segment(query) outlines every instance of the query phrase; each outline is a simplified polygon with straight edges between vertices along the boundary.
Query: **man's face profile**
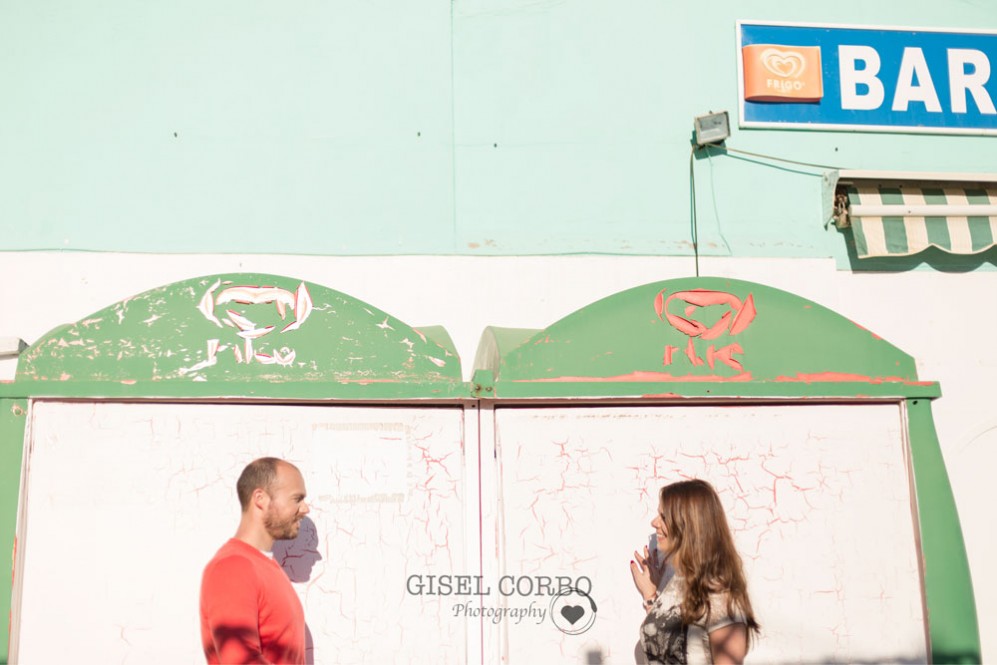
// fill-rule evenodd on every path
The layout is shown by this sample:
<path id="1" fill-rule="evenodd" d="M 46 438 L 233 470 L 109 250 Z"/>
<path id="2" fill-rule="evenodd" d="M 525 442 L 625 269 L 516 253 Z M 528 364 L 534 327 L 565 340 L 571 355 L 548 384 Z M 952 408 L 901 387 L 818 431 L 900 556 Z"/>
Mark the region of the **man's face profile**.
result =
<path id="1" fill-rule="evenodd" d="M 291 540 L 297 537 L 301 519 L 310 511 L 305 501 L 306 493 L 303 477 L 297 469 L 287 464 L 280 464 L 277 468 L 276 478 L 273 483 L 265 492 L 268 498 L 263 517 L 263 524 L 268 534 L 275 540 Z"/>

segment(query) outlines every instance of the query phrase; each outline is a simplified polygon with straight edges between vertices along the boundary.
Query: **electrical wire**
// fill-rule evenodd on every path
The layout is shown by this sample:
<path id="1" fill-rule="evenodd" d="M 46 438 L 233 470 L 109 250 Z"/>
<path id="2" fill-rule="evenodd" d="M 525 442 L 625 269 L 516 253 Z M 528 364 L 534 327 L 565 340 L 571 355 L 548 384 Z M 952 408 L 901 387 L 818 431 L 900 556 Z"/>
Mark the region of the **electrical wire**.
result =
<path id="1" fill-rule="evenodd" d="M 691 219 L 691 231 L 694 254 L 695 276 L 699 278 L 698 226 L 697 228 L 696 199 L 694 168 L 694 157 L 696 148 L 695 146 L 690 150 L 689 161 L 690 187 L 691 207 L 690 211 Z"/>
<path id="2" fill-rule="evenodd" d="M 697 215 L 694 159 L 696 150 L 700 147 L 704 148 L 710 162 L 712 175 L 712 156 L 709 148 L 716 148 L 721 151 L 801 166 L 842 171 L 842 167 L 788 159 L 771 155 L 732 148 L 721 144 L 707 144 L 702 146 L 693 146 L 690 152 L 689 163 L 691 210 L 690 209 L 692 243 L 694 252 L 695 276 L 699 278 L 698 224 Z M 732 250 L 719 225 L 719 215 L 717 215 L 718 229 L 721 238 L 727 248 L 728 253 L 732 255 Z M 716 202 L 715 186 L 712 191 L 715 212 L 717 207 Z"/>
<path id="3" fill-rule="evenodd" d="M 797 165 L 825 169 L 838 170 L 842 170 L 842 167 L 813 163 L 787 159 L 770 155 L 731 148 L 720 144 L 708 144 L 702 147 L 707 148 L 707 153 L 709 156 L 709 148 L 713 147 L 723 151 L 775 161 Z"/>
<path id="4" fill-rule="evenodd" d="M 710 189 L 714 215 L 716 222 L 717 231 L 726 249 L 729 256 L 733 256 L 733 252 L 731 248 L 730 244 L 723 233 L 718 205 L 716 195 L 716 187 L 711 153 L 707 150 L 707 156 L 710 169 Z"/>

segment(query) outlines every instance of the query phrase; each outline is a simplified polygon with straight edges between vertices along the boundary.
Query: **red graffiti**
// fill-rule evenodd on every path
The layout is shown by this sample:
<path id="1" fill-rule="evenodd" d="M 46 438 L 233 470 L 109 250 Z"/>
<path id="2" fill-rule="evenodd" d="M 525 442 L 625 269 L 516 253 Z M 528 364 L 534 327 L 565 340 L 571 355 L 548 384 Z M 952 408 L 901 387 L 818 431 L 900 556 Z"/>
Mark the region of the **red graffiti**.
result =
<path id="1" fill-rule="evenodd" d="M 654 301 L 654 307 L 657 317 L 689 337 L 684 354 L 694 368 L 706 364 L 712 370 L 718 361 L 740 372 L 743 368 L 741 362 L 733 358 L 733 354 L 744 354 L 740 344 L 734 343 L 717 349 L 713 344 L 706 348 L 706 361 L 697 353 L 694 343 L 694 338 L 713 340 L 725 334 L 734 336 L 744 331 L 754 319 L 757 313 L 751 293 L 743 301 L 731 293 L 702 289 L 674 292 L 666 297 L 665 289 L 658 293 Z M 730 308 L 710 327 L 692 317 L 697 309 L 710 306 L 726 306 Z M 669 304 L 674 300 L 686 303 L 682 316 L 669 312 Z M 671 365 L 677 347 L 666 345 L 663 361 L 663 365 Z"/>
<path id="2" fill-rule="evenodd" d="M 667 322 L 681 332 L 691 337 L 700 337 L 707 340 L 714 339 L 726 332 L 732 336 L 744 331 L 753 320 L 756 314 L 753 297 L 750 293 L 744 301 L 729 293 L 702 289 L 695 289 L 673 293 L 666 298 L 664 289 L 656 295 L 654 306 L 658 318 Z M 668 305 L 674 298 L 692 305 L 684 311 L 688 318 L 697 308 L 718 305 L 726 305 L 731 308 L 716 323 L 709 327 L 698 321 L 673 314 L 668 311 Z"/>

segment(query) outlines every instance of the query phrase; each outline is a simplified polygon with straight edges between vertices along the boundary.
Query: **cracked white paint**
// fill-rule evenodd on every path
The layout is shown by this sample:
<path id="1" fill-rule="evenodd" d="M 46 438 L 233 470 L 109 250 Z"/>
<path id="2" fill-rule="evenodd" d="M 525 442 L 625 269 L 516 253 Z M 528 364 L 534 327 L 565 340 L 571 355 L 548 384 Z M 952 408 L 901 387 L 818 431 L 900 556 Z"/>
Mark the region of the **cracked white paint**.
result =
<path id="1" fill-rule="evenodd" d="M 22 593 L 14 627 L 19 662 L 60 662 L 72 643 L 75 658 L 95 662 L 199 662 L 197 596 L 201 569 L 239 521 L 233 482 L 247 460 L 267 453 L 287 458 L 303 468 L 315 525 L 294 542 L 274 549 L 303 599 L 316 662 L 476 662 L 476 630 L 482 635 L 486 663 L 582 662 L 631 663 L 642 613 L 627 566 L 633 549 L 647 542 L 659 485 L 685 477 L 705 477 L 719 489 L 746 566 L 755 609 L 764 631 L 748 662 L 923 662 L 927 657 L 906 450 L 897 406 L 599 407 L 564 409 L 499 409 L 496 414 L 497 457 L 492 458 L 489 429 L 485 429 L 481 484 L 464 473 L 462 411 L 451 408 L 381 408 L 253 405 L 99 404 L 40 402 L 33 407 L 26 527 L 21 525 Z M 476 574 L 478 541 L 484 543 L 487 606 L 523 607 L 549 597 L 501 598 L 495 581 L 499 575 L 587 576 L 599 614 L 592 630 L 579 636 L 562 635 L 548 621 L 494 624 L 453 617 L 454 597 L 412 596 L 404 591 L 407 575 Z M 475 531 L 476 498 L 465 487 L 482 487 L 482 532 Z"/>
<path id="2" fill-rule="evenodd" d="M 24 561 L 20 611 L 15 626 L 19 662 L 168 663 L 201 661 L 197 609 L 201 570 L 220 545 L 233 534 L 240 518 L 234 483 L 245 463 L 264 454 L 283 457 L 299 465 L 305 476 L 314 528 L 301 530 L 311 540 L 276 549 L 303 600 L 316 663 L 453 663 L 466 661 L 466 626 L 450 617 L 450 603 L 441 598 L 405 595 L 408 574 L 445 574 L 466 571 L 465 538 L 461 411 L 454 408 L 383 408 L 294 406 L 40 403 L 33 408 L 27 517 L 19 542 Z"/>
<path id="3" fill-rule="evenodd" d="M 709 480 L 719 490 L 748 574 L 751 598 L 764 633 L 749 656 L 749 662 L 925 662 L 928 658 L 906 451 L 898 406 L 850 406 L 503 409 L 497 410 L 500 556 L 505 575 L 589 576 L 598 612 L 594 626 L 580 637 L 565 636 L 543 625 L 508 626 L 497 654 L 504 662 L 583 662 L 596 652 L 604 663 L 632 663 L 643 612 L 628 569 L 633 550 L 648 543 L 661 485 L 694 476 Z"/>

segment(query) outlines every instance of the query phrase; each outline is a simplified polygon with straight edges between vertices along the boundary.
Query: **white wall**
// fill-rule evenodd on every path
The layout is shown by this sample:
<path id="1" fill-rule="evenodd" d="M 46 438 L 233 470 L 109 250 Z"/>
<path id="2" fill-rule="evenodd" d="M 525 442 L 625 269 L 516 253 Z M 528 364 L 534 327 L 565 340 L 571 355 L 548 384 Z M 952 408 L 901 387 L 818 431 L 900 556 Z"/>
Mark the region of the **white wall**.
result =
<path id="1" fill-rule="evenodd" d="M 216 272 L 245 271 L 283 274 L 323 284 L 372 303 L 412 325 L 444 324 L 452 335 L 468 377 L 481 330 L 488 325 L 540 328 L 599 298 L 639 284 L 694 274 L 693 260 L 686 258 L 579 256 L 569 257 L 326 257 L 246 255 L 141 255 L 62 253 L 0 253 L 0 336 L 19 336 L 31 343 L 55 326 L 73 321 L 125 297 L 174 281 Z M 984 657 L 997 658 L 997 603 L 984 590 L 997 588 L 997 575 L 988 564 L 997 557 L 997 538 L 983 500 L 997 459 L 993 434 L 997 425 L 991 400 L 993 376 L 997 373 L 997 355 L 970 343 L 997 329 L 997 273 L 981 271 L 961 274 L 915 271 L 893 274 L 858 274 L 837 270 L 832 260 L 802 259 L 700 259 L 701 273 L 760 282 L 816 301 L 856 321 L 916 358 L 920 379 L 940 381 L 944 396 L 932 404 L 938 432 L 957 500 L 973 572 Z M 0 361 L 0 379 L 13 379 L 15 366 L 12 361 Z"/>

